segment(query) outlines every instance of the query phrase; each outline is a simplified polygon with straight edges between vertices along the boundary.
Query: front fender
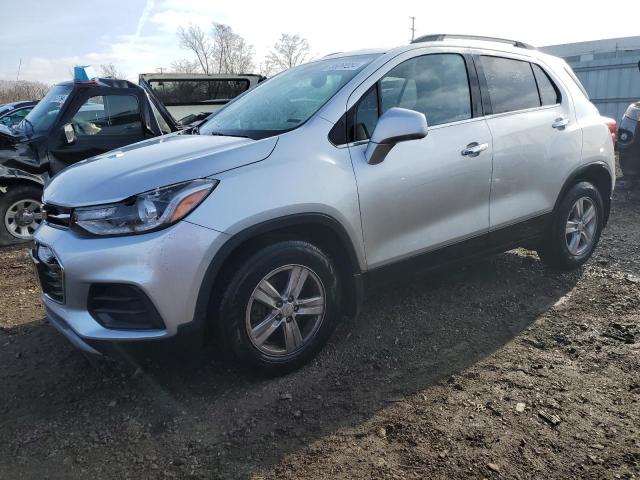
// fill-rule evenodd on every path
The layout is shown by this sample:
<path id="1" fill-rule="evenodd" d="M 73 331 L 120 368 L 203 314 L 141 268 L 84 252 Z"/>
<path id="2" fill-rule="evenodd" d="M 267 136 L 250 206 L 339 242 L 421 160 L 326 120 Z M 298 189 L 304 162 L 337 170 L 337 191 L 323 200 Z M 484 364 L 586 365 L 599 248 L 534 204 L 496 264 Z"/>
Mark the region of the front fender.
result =
<path id="1" fill-rule="evenodd" d="M 35 184 L 43 188 L 49 176 L 48 173 L 42 174 L 38 174 L 30 173 L 20 169 L 7 167 L 0 165 L 0 192 L 5 194 L 8 185 L 18 182 L 25 182 Z"/>

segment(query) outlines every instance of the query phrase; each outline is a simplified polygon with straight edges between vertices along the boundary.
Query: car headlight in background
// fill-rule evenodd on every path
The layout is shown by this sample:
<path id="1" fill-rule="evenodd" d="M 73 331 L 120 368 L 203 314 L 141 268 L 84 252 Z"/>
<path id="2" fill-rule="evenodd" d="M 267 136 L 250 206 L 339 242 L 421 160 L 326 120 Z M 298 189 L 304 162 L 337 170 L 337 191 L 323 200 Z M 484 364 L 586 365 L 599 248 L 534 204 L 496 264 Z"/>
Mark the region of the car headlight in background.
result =
<path id="1" fill-rule="evenodd" d="M 187 215 L 202 202 L 218 183 L 216 179 L 198 179 L 159 188 L 133 196 L 121 202 L 98 206 L 77 208 L 73 211 L 72 220 L 72 225 L 94 235 L 121 235 L 146 232 L 163 228 L 176 223 Z"/>

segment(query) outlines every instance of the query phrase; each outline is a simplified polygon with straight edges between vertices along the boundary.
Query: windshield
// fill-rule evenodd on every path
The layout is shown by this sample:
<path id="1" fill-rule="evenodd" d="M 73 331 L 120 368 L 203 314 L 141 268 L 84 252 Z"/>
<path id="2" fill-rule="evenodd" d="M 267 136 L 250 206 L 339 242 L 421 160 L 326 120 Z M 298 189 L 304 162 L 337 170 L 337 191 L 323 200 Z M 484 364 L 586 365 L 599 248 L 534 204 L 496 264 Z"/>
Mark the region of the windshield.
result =
<path id="1" fill-rule="evenodd" d="M 57 115 L 72 89 L 72 85 L 57 85 L 50 90 L 47 94 L 31 111 L 20 124 L 24 129 L 26 134 L 30 136 L 35 134 L 44 133 L 49 129 L 56 119 Z"/>
<path id="2" fill-rule="evenodd" d="M 292 130 L 303 124 L 360 71 L 378 55 L 360 55 L 356 56 L 328 59 L 310 63 L 286 71 L 272 78 L 241 96 L 218 112 L 200 128 L 200 134 L 205 135 L 210 134 L 237 135 L 258 139 Z"/>

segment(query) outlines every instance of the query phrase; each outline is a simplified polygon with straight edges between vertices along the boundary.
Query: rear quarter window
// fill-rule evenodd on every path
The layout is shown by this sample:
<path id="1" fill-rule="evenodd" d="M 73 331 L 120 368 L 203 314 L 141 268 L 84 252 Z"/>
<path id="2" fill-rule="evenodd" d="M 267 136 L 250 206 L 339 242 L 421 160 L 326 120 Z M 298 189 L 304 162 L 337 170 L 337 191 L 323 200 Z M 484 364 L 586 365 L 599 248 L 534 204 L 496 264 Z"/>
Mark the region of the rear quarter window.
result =
<path id="1" fill-rule="evenodd" d="M 561 99 L 559 91 L 546 72 L 539 66 L 533 63 L 532 66 L 539 91 L 541 103 L 544 106 L 549 105 L 553 105 L 560 103 Z"/>

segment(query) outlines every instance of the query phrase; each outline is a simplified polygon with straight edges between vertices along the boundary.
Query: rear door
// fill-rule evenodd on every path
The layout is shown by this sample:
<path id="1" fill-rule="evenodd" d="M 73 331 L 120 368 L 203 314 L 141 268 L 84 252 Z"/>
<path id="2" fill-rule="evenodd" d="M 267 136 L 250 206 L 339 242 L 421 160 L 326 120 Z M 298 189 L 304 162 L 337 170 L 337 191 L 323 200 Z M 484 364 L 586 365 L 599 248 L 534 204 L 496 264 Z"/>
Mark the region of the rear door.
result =
<path id="1" fill-rule="evenodd" d="M 579 164 L 581 152 L 582 134 L 573 114 L 569 95 L 542 65 L 524 59 L 504 56 L 481 55 L 475 58 L 483 89 L 483 100 L 488 113 L 487 120 L 493 139 L 493 171 L 491 185 L 490 219 L 492 231 L 518 224 L 542 229 L 546 224 L 546 214 L 552 211 L 564 181 L 572 170 Z M 519 235 L 528 236 L 537 232 L 525 227 Z"/>
<path id="2" fill-rule="evenodd" d="M 367 261 L 371 269 L 443 247 L 474 239 L 482 243 L 489 228 L 489 193 L 491 173 L 491 137 L 486 123 L 475 106 L 474 98 L 479 95 L 472 61 L 461 53 L 443 52 L 416 56 L 415 51 L 403 57 L 378 77 L 378 82 L 356 96 L 357 101 L 352 110 L 353 123 L 350 150 L 357 180 Z M 364 158 L 364 151 L 380 115 L 391 107 L 401 107 L 424 113 L 429 125 L 428 135 L 422 139 L 402 142 L 395 145 L 381 164 L 369 165 Z M 480 146 L 477 153 L 466 152 L 468 146 Z"/>

